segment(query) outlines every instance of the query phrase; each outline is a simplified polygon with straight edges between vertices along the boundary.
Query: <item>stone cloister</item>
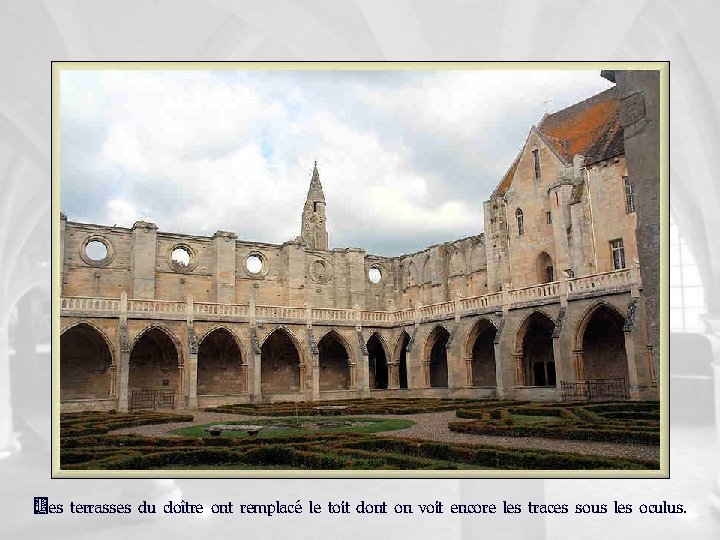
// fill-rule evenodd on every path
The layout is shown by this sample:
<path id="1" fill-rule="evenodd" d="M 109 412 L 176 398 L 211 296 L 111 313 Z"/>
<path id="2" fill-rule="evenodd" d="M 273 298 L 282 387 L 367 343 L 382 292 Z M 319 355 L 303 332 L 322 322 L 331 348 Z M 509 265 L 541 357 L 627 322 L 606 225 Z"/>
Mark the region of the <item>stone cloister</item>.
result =
<path id="1" fill-rule="evenodd" d="M 530 130 L 526 144 L 484 206 L 484 233 L 394 257 L 372 255 L 359 248 L 330 248 L 326 225 L 325 198 L 316 163 L 312 173 L 299 236 L 280 245 L 241 240 L 232 232 L 218 231 L 211 237 L 162 232 L 154 223 L 139 221 L 129 228 L 73 222 L 61 215 L 60 257 L 62 261 L 60 364 L 62 410 L 204 407 L 229 403 L 395 397 L 498 397 L 537 400 L 584 399 L 612 390 L 632 399 L 657 397 L 657 354 L 649 345 L 635 234 L 636 223 L 618 119 L 617 98 L 612 89 L 549 116 Z"/>

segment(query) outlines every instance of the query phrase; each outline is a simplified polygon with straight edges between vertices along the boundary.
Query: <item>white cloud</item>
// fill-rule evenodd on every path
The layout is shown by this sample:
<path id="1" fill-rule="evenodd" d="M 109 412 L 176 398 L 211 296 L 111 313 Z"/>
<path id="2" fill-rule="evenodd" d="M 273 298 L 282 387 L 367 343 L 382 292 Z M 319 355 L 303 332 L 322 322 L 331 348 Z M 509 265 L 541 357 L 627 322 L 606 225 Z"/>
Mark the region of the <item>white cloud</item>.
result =
<path id="1" fill-rule="evenodd" d="M 72 208 L 89 208 L 83 214 L 96 222 L 129 226 L 138 219 L 154 219 L 162 230 L 211 235 L 216 229 L 230 230 L 247 240 L 282 242 L 299 235 L 300 217 L 314 160 L 318 160 L 325 192 L 332 246 L 356 245 L 372 252 L 391 245 L 397 254 L 439 241 L 480 233 L 482 229 L 482 203 L 514 157 L 531 125 L 540 119 L 543 99 L 554 96 L 556 109 L 592 95 L 608 85 L 597 74 L 554 72 L 436 72 L 368 77 L 358 73 L 271 72 L 219 73 L 195 71 L 75 71 L 62 74 L 63 136 L 72 141 L 73 158 L 90 166 L 72 169 L 72 179 L 63 178 L 63 203 Z M 101 142 L 87 137 L 105 137 Z"/>

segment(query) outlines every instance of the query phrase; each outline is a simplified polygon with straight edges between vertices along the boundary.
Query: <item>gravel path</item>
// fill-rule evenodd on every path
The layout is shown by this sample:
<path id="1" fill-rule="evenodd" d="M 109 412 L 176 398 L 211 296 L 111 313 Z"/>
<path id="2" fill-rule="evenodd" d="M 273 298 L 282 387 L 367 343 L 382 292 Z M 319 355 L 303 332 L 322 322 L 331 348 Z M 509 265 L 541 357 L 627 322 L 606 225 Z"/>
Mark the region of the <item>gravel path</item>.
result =
<path id="1" fill-rule="evenodd" d="M 547 439 L 535 437 L 520 437 L 481 435 L 453 432 L 448 427 L 449 422 L 458 420 L 453 410 L 440 412 L 405 415 L 361 415 L 365 416 L 378 416 L 411 420 L 416 423 L 408 428 L 376 434 L 382 436 L 439 441 L 451 443 L 462 443 L 483 444 L 502 447 L 558 451 L 589 455 L 659 460 L 659 446 L 623 443 L 610 443 L 606 442 Z M 113 434 L 135 434 L 147 436 L 176 436 L 168 432 L 179 428 L 221 421 L 243 421 L 251 423 L 255 420 L 269 417 L 199 411 L 182 411 L 194 415 L 194 421 L 142 426 L 114 430 Z"/>

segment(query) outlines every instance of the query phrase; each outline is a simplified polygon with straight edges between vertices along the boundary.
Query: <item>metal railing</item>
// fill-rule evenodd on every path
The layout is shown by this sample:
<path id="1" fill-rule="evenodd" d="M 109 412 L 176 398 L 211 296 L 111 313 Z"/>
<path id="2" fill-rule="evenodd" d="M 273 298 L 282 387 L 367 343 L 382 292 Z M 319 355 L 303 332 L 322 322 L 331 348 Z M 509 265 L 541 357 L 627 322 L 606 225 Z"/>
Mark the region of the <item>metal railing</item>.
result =
<path id="1" fill-rule="evenodd" d="M 627 400 L 629 396 L 626 382 L 624 378 L 608 378 L 606 379 L 591 379 L 576 381 L 560 381 L 561 397 L 563 401 L 574 398 L 588 400 L 618 399 Z"/>
<path id="2" fill-rule="evenodd" d="M 175 409 L 175 390 L 138 389 L 131 391 L 129 406 L 130 410 L 141 409 L 150 409 L 154 410 L 163 409 Z"/>

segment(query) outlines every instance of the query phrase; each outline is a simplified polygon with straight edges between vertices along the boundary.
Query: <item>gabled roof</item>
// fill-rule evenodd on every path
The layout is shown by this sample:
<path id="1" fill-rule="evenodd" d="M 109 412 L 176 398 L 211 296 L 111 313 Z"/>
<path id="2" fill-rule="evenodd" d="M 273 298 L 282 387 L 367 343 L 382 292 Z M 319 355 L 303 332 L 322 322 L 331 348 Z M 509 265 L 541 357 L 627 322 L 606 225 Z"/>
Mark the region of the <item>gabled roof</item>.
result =
<path id="1" fill-rule="evenodd" d="M 545 116 L 537 127 L 538 131 L 543 135 L 545 140 L 566 163 L 571 163 L 574 156 L 578 154 L 585 156 L 585 163 L 590 164 L 617 156 L 624 153 L 623 131 L 620 122 L 617 89 L 613 87 L 590 98 L 564 109 Z"/>
<path id="2" fill-rule="evenodd" d="M 571 164 L 574 156 L 578 154 L 585 156 L 585 164 L 589 165 L 624 154 L 624 139 L 622 127 L 620 123 L 617 90 L 613 87 L 583 101 L 551 114 L 545 115 L 538 126 L 534 127 L 540 137 L 566 165 Z M 525 146 L 502 179 L 493 193 L 493 196 L 503 195 L 511 183 Z"/>
<path id="3" fill-rule="evenodd" d="M 516 158 L 493 193 L 491 197 L 496 197 L 501 195 L 505 193 L 506 189 L 510 186 L 513 177 L 517 168 L 522 152 L 522 150 Z"/>

